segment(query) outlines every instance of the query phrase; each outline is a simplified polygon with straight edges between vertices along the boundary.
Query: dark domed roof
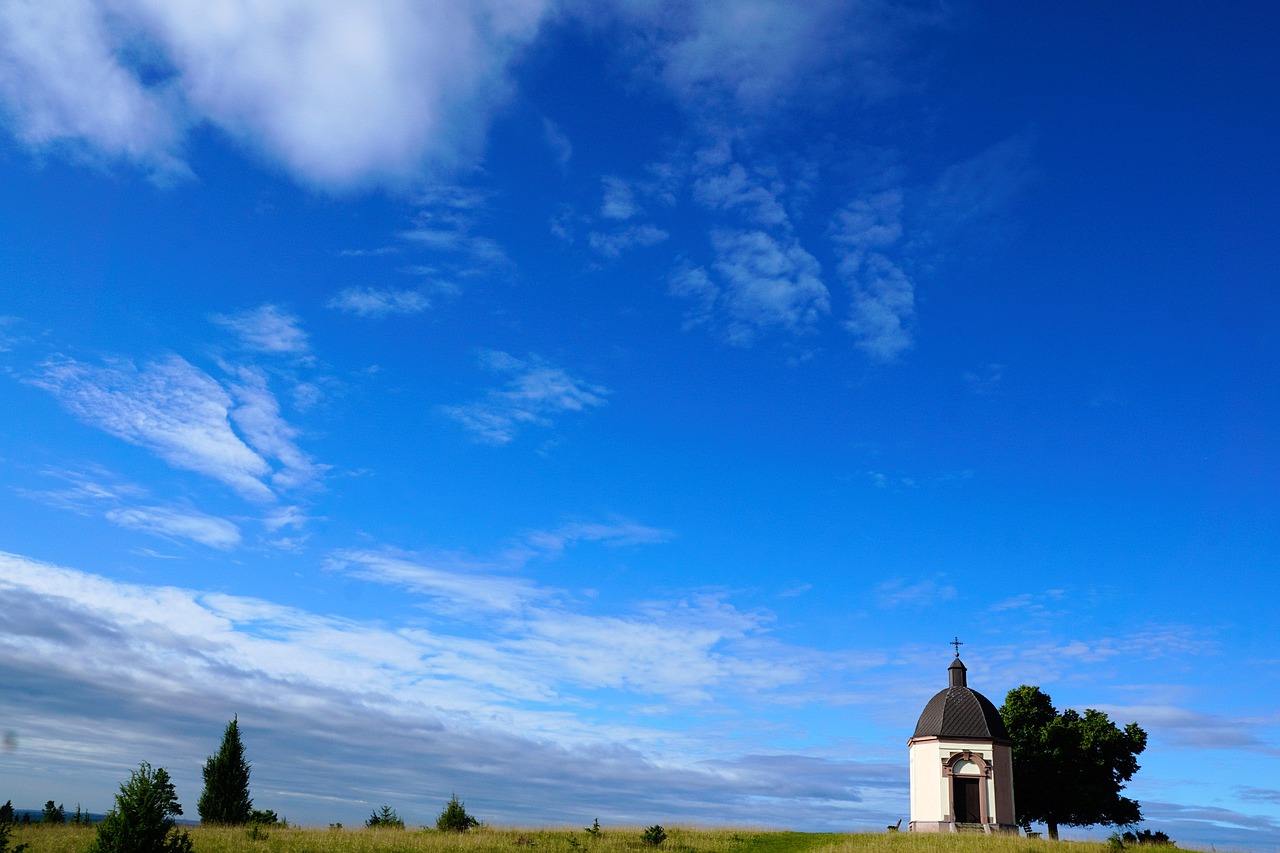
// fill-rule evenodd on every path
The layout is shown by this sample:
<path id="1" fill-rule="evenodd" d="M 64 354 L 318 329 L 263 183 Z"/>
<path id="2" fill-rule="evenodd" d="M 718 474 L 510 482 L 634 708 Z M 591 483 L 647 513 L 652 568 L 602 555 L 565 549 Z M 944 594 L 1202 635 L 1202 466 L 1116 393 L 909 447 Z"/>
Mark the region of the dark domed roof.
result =
<path id="1" fill-rule="evenodd" d="M 949 668 L 950 686 L 936 694 L 927 704 L 919 718 L 913 737 L 934 737 L 1010 741 L 1007 730 L 997 709 L 991 701 L 966 685 L 966 669 L 957 656 Z"/>

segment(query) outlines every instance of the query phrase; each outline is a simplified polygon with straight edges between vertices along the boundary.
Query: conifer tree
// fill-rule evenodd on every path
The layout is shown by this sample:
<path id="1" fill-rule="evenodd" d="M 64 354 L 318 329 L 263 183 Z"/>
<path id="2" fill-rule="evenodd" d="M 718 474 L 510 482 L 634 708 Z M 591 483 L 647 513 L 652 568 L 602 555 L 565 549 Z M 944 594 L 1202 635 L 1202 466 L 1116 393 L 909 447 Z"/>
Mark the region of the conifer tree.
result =
<path id="1" fill-rule="evenodd" d="M 192 843 L 188 833 L 177 829 L 175 817 L 183 814 L 173 783 L 164 768 L 153 768 L 144 761 L 122 786 L 115 799 L 115 806 L 98 826 L 96 837 L 88 849 L 88 853 L 192 853 Z"/>
<path id="2" fill-rule="evenodd" d="M 245 758 L 244 749 L 239 733 L 237 716 L 227 725 L 218 754 L 208 758 L 203 768 L 204 788 L 196 808 L 203 824 L 248 824 L 252 815 L 252 803 L 249 793 L 250 766 Z"/>

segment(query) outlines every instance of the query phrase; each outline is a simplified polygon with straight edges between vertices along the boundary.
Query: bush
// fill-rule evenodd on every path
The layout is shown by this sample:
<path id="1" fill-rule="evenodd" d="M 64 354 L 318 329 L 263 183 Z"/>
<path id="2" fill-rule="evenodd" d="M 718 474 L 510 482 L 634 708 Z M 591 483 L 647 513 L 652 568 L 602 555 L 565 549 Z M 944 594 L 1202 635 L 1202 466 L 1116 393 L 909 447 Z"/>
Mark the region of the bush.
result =
<path id="1" fill-rule="evenodd" d="M 642 835 L 642 841 L 646 844 L 654 846 L 659 846 L 666 840 L 667 834 L 661 825 L 654 825 L 646 829 Z"/>
<path id="2" fill-rule="evenodd" d="M 249 823 L 266 826 L 279 826 L 287 828 L 287 820 L 281 818 L 272 810 L 265 810 L 253 809 L 250 815 Z"/>
<path id="3" fill-rule="evenodd" d="M 366 827 L 371 828 L 382 828 L 403 829 L 405 825 L 403 821 L 394 810 L 388 805 L 384 804 L 380 810 L 374 810 L 371 814 L 370 818 L 366 821 Z"/>
<path id="4" fill-rule="evenodd" d="M 1135 834 L 1131 831 L 1126 831 L 1122 836 L 1124 843 L 1148 846 L 1165 846 L 1172 847 L 1177 845 L 1164 831 L 1153 831 L 1149 829 L 1144 829 Z"/>
<path id="5" fill-rule="evenodd" d="M 438 831 L 465 832 L 479 825 L 479 821 L 466 812 L 464 804 L 457 797 L 455 793 L 437 818 L 436 827 Z"/>
<path id="6" fill-rule="evenodd" d="M 191 853 L 193 843 L 186 831 L 177 831 L 174 817 L 183 814 L 170 778 L 163 768 L 153 769 L 144 761 L 123 785 L 115 798 L 115 807 L 98 826 L 96 838 L 87 853 Z"/>
<path id="7" fill-rule="evenodd" d="M 17 845 L 11 849 L 9 846 L 9 835 L 12 828 L 13 820 L 7 821 L 0 821 L 0 853 L 21 853 L 28 849 L 29 845 L 25 843 Z"/>

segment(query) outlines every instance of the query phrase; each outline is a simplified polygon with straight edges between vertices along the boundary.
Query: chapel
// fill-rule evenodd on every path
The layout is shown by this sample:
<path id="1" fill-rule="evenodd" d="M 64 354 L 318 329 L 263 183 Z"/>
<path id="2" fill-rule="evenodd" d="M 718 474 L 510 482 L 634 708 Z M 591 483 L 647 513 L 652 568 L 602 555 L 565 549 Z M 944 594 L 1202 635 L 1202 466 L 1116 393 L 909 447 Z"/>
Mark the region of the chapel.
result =
<path id="1" fill-rule="evenodd" d="M 948 668 L 948 685 L 928 701 L 908 742 L 910 773 L 910 832 L 1016 832 L 1012 764 L 1012 742 L 995 704 L 967 685 L 967 670 L 959 656 L 959 640 L 955 641 L 957 655 Z"/>

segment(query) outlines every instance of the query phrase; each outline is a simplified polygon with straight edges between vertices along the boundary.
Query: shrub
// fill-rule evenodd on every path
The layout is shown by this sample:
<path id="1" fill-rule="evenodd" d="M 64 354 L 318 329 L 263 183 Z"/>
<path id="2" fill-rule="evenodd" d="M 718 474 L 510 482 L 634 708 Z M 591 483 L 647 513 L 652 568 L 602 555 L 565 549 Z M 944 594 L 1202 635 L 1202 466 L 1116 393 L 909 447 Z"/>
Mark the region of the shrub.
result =
<path id="1" fill-rule="evenodd" d="M 9 835 L 12 829 L 13 820 L 7 821 L 0 821 L 0 853 L 21 853 L 28 849 L 29 845 L 25 843 L 17 845 L 11 849 L 9 846 Z"/>
<path id="2" fill-rule="evenodd" d="M 593 826 L 584 828 L 584 831 L 594 838 L 599 836 L 601 830 L 598 818 L 593 821 Z"/>
<path id="3" fill-rule="evenodd" d="M 163 768 L 153 769 L 144 761 L 122 786 L 115 798 L 115 807 L 98 826 L 96 838 L 87 853 L 191 853 L 193 843 L 186 831 L 177 831 L 174 817 L 183 813 L 170 778 Z"/>
<path id="4" fill-rule="evenodd" d="M 667 834 L 661 825 L 654 825 L 646 829 L 642 835 L 642 841 L 646 844 L 654 846 L 659 846 L 666 840 Z"/>
<path id="5" fill-rule="evenodd" d="M 1164 831 L 1153 831 L 1149 829 L 1144 829 L 1137 833 L 1126 831 L 1122 836 L 1124 843 L 1148 846 L 1167 846 L 1172 847 L 1177 845 Z"/>
<path id="6" fill-rule="evenodd" d="M 464 803 L 459 801 L 455 792 L 451 798 L 437 818 L 436 827 L 438 831 L 465 832 L 479 825 L 479 821 L 466 812 Z"/>
<path id="7" fill-rule="evenodd" d="M 403 821 L 396 812 L 396 811 L 389 806 L 384 804 L 380 810 L 374 810 L 371 814 L 370 818 L 366 821 L 366 827 L 371 828 L 382 828 L 403 829 L 405 825 Z"/>
<path id="8" fill-rule="evenodd" d="M 261 810 L 255 809 L 250 813 L 249 823 L 267 826 L 274 826 L 279 825 L 283 827 L 287 827 L 287 821 L 281 818 L 272 810 Z"/>

